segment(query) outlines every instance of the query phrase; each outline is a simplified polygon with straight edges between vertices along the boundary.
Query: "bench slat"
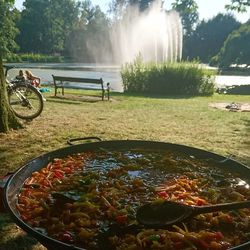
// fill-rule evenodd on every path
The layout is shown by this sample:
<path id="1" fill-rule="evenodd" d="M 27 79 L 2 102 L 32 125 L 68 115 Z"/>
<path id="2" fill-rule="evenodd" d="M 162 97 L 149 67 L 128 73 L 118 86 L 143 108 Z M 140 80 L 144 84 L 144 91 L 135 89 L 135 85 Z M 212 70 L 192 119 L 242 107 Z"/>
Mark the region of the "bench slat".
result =
<path id="1" fill-rule="evenodd" d="M 102 84 L 103 82 L 102 78 L 98 79 L 90 78 L 82 78 L 70 77 L 54 76 L 53 75 L 53 79 L 57 81 L 62 81 L 75 82 L 90 83 Z"/>
<path id="2" fill-rule="evenodd" d="M 102 90 L 101 86 L 92 86 L 94 87 L 90 86 L 80 86 L 72 85 L 68 86 L 70 85 L 65 85 L 57 84 L 57 88 L 62 88 L 62 87 L 66 89 L 77 89 L 92 90 Z M 107 90 L 108 89 L 104 87 L 103 89 Z"/>

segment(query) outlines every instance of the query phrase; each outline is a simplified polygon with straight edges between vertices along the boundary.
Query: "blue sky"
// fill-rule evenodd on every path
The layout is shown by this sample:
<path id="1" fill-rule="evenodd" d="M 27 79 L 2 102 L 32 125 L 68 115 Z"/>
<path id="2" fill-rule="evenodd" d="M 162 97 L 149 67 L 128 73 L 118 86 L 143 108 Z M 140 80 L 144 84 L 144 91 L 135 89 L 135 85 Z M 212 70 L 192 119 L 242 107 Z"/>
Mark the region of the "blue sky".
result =
<path id="1" fill-rule="evenodd" d="M 211 18 L 216 15 L 220 12 L 225 14 L 225 11 L 224 6 L 229 3 L 230 3 L 230 0 L 196 0 L 197 5 L 198 3 L 199 9 L 200 19 L 207 19 Z M 110 0 L 91 0 L 91 2 L 95 5 L 99 5 L 104 12 L 106 12 L 108 8 Z M 249 9 L 247 13 L 242 14 L 236 13 L 234 13 L 237 19 L 242 22 L 246 22 L 250 17 L 250 8 L 247 9 Z M 166 9 L 170 9 L 171 3 L 174 1 L 170 0 L 165 0 L 165 5 L 164 5 Z M 22 0 L 16 0 L 16 7 L 20 9 L 24 1 Z"/>

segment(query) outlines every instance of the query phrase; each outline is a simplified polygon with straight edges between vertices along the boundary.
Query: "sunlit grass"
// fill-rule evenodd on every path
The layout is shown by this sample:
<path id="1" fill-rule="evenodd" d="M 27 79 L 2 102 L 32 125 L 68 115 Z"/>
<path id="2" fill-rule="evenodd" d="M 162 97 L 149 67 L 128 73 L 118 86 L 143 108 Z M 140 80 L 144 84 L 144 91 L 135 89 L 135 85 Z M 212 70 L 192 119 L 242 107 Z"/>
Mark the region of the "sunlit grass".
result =
<path id="1" fill-rule="evenodd" d="M 41 116 L 26 125 L 25 128 L 19 131 L 13 131 L 6 135 L 2 134 L 0 140 L 0 159 L 1 163 L 0 174 L 3 174 L 9 171 L 13 171 L 27 160 L 40 154 L 57 148 L 66 146 L 66 140 L 70 137 L 99 136 L 104 140 L 119 139 L 134 139 L 164 141 L 189 145 L 213 151 L 223 155 L 232 154 L 242 161 L 246 162 L 250 159 L 244 156 L 249 155 L 249 138 L 250 116 L 249 112 L 229 112 L 208 107 L 209 103 L 220 102 L 249 102 L 249 96 L 231 96 L 215 95 L 211 97 L 179 98 L 128 96 L 113 93 L 111 101 L 101 101 L 98 97 L 96 102 L 75 101 L 55 98 L 50 93 L 46 95 L 47 100 L 44 110 Z"/>
<path id="2" fill-rule="evenodd" d="M 111 101 L 101 101 L 100 97 L 96 98 L 94 102 L 82 101 L 82 91 L 75 91 L 67 90 L 66 99 L 54 98 L 52 92 L 46 94 L 45 108 L 41 116 L 31 122 L 25 124 L 25 128 L 18 131 L 12 131 L 7 134 L 0 134 L 0 174 L 3 175 L 10 171 L 14 171 L 30 159 L 52 150 L 67 146 L 66 142 L 68 138 L 91 136 L 97 136 L 105 140 L 133 139 L 161 141 L 188 145 L 211 151 L 225 156 L 232 155 L 234 159 L 238 160 L 250 166 L 250 112 L 231 112 L 210 108 L 208 103 L 227 102 L 236 102 L 249 103 L 250 96 L 237 96 L 215 95 L 211 97 L 162 97 L 158 96 L 152 97 L 132 96 L 115 93 L 111 95 Z M 40 246 L 34 240 L 26 237 L 20 229 L 15 226 L 8 217 L 0 214 L 0 246 L 7 250 L 28 249 L 44 249 Z M 79 98 L 73 98 L 75 92 Z"/>

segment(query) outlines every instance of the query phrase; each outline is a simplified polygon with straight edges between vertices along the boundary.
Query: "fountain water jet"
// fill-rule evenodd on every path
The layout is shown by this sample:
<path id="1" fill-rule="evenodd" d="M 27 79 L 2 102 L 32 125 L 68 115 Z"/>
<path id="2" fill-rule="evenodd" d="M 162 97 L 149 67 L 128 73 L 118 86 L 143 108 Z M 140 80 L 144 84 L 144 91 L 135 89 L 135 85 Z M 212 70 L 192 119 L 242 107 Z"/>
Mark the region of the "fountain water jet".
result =
<path id="1" fill-rule="evenodd" d="M 174 11 L 166 11 L 161 8 L 162 1 L 155 1 L 146 12 L 141 13 L 138 8 L 132 7 L 128 7 L 122 18 L 116 21 L 113 26 L 111 33 L 112 54 L 113 54 L 114 61 L 122 64 L 124 63 L 133 61 L 137 55 L 141 55 L 144 62 L 151 62 L 180 61 L 182 54 L 182 24 L 178 13 Z"/>

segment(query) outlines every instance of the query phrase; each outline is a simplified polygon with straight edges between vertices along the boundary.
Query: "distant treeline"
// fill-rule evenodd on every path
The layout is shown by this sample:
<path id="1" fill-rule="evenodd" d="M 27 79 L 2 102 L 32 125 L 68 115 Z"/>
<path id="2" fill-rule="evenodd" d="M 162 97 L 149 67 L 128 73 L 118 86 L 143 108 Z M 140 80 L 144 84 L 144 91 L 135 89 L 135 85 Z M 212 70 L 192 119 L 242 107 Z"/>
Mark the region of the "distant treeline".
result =
<path id="1" fill-rule="evenodd" d="M 23 53 L 25 54 L 20 53 L 18 54 L 8 54 L 5 59 L 8 62 L 31 62 L 29 63 L 43 62 L 47 63 L 54 62 L 64 62 L 65 60 L 65 58 L 63 56 L 57 55 L 36 54 L 32 53 Z"/>
<path id="2" fill-rule="evenodd" d="M 147 11 L 148 7 L 153 0 L 136 1 L 132 0 L 125 1 L 113 0 L 110 5 L 110 11 L 109 15 L 102 12 L 99 6 L 93 6 L 90 0 L 81 1 L 65 0 L 25 0 L 21 11 L 14 9 L 13 14 L 19 33 L 16 38 L 16 42 L 19 47 L 15 50 L 16 55 L 7 57 L 7 61 L 56 62 L 64 61 L 85 62 L 113 62 L 112 49 L 112 44 L 110 40 L 110 31 L 115 20 L 119 20 L 123 16 L 128 5 L 139 5 L 140 11 Z M 198 19 L 198 7 L 194 0 L 184 1 L 176 0 L 172 5 L 173 9 L 178 10 L 181 16 L 184 30 L 183 45 L 183 60 L 197 60 L 203 63 L 209 63 L 214 66 L 227 67 L 232 64 L 250 64 L 250 22 L 243 24 L 239 23 L 232 14 L 220 14 L 207 21 Z"/>

